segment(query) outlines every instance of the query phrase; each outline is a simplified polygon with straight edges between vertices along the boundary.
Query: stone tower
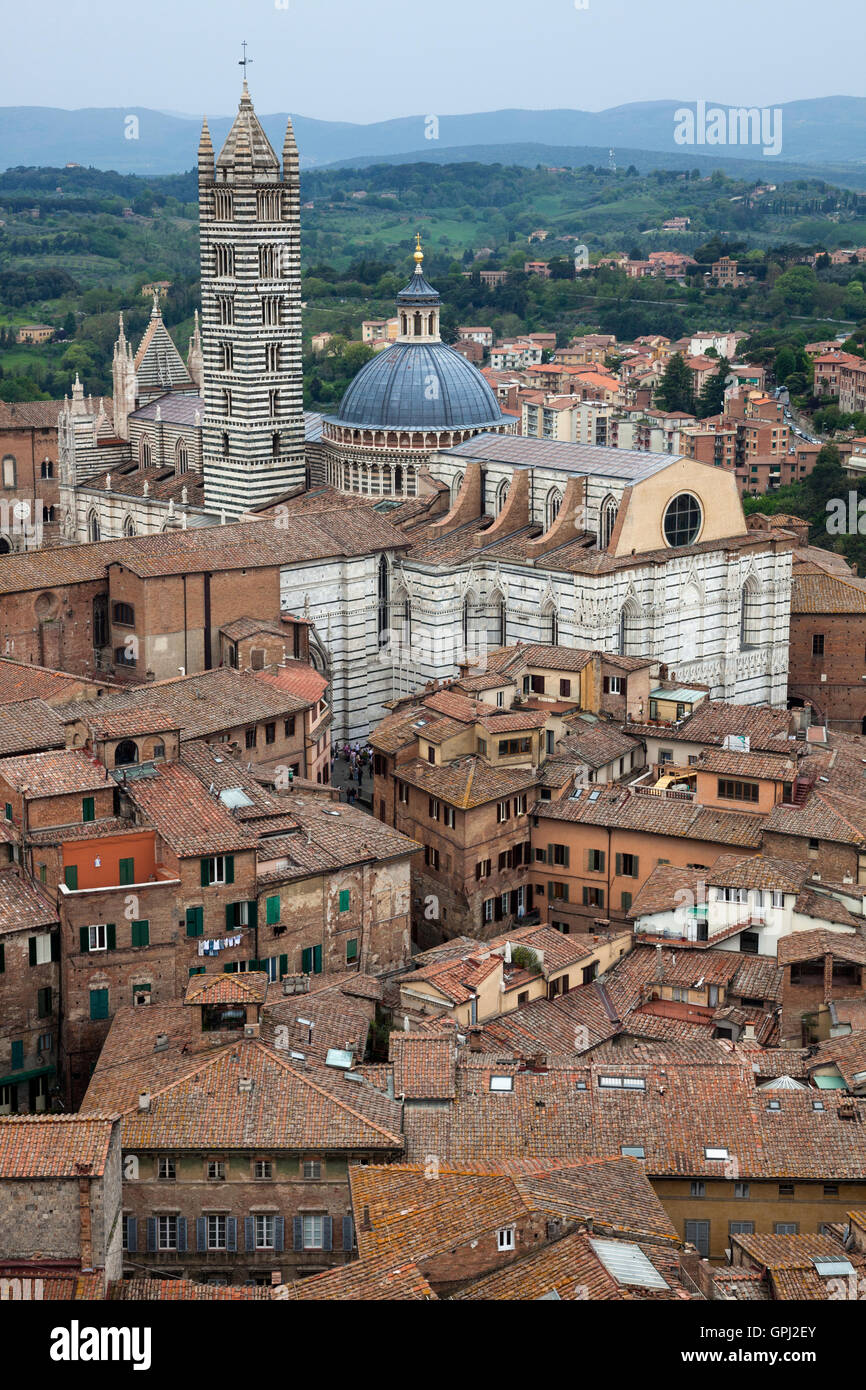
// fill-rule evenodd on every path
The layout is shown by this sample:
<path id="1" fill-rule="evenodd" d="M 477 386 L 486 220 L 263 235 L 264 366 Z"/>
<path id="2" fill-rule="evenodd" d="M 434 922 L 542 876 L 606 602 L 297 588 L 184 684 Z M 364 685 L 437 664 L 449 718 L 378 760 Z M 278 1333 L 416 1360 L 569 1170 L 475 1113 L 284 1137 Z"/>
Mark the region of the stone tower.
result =
<path id="1" fill-rule="evenodd" d="M 256 116 L 244 81 L 238 114 L 216 161 L 206 120 L 203 125 L 198 155 L 201 240 L 201 283 L 204 393 L 203 456 L 206 506 L 233 517 L 304 483 L 304 439 L 301 316 L 299 170 L 297 149 L 290 120 L 285 133 L 282 168 Z"/>
<path id="2" fill-rule="evenodd" d="M 136 376 L 131 345 L 125 337 L 123 314 L 119 318 L 119 332 L 114 348 L 112 371 L 114 411 L 114 428 L 118 437 L 128 440 L 128 416 L 136 407 Z"/>

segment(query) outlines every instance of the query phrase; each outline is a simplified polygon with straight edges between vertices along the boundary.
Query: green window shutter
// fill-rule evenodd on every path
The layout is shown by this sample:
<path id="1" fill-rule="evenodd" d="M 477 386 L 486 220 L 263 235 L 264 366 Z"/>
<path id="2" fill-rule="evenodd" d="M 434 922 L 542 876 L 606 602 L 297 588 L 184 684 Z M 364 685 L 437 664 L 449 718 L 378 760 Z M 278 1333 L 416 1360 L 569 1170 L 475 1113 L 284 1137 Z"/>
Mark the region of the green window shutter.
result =
<path id="1" fill-rule="evenodd" d="M 339 893 L 339 911 L 341 912 L 348 911 L 350 906 L 350 891 L 347 889 L 341 889 Z"/>
<path id="2" fill-rule="evenodd" d="M 3 973 L 5 970 L 5 945 L 0 942 L 0 973 Z"/>
<path id="3" fill-rule="evenodd" d="M 23 1041 L 17 1040 L 11 1043 L 11 1069 L 14 1071 L 22 1069 L 24 1060 L 24 1045 Z"/>
<path id="4" fill-rule="evenodd" d="M 80 928 L 80 949 L 82 953 L 89 952 L 89 932 L 88 927 L 85 926 Z"/>
<path id="5" fill-rule="evenodd" d="M 72 891 L 77 890 L 78 884 L 78 875 L 77 866 L 73 865 L 67 865 L 64 870 L 64 878 L 66 887 Z"/>
<path id="6" fill-rule="evenodd" d="M 13 809 L 11 803 L 5 803 L 5 818 L 10 821 L 13 819 Z"/>
<path id="7" fill-rule="evenodd" d="M 124 858 L 119 860 L 119 880 L 121 885 L 135 883 L 135 873 L 134 858 Z"/>
<path id="8" fill-rule="evenodd" d="M 312 974 L 312 962 L 313 954 L 311 948 L 305 948 L 302 952 L 302 972 L 306 974 Z"/>
<path id="9" fill-rule="evenodd" d="M 132 939 L 131 943 L 133 946 L 144 947 L 149 945 L 149 920 L 133 920 L 131 925 L 132 931 Z"/>
<path id="10" fill-rule="evenodd" d="M 82 801 L 82 821 L 85 823 L 93 822 L 95 819 L 95 799 L 92 797 L 85 797 Z"/>
<path id="11" fill-rule="evenodd" d="M 229 903 L 225 905 L 225 924 L 228 929 L 232 929 L 235 925 L 235 910 L 236 904 Z"/>
<path id="12" fill-rule="evenodd" d="M 548 881 L 547 888 L 548 899 L 553 899 L 554 893 L 554 885 L 552 881 Z"/>
<path id="13" fill-rule="evenodd" d="M 115 924 L 106 924 L 106 945 L 108 950 L 112 950 L 116 949 L 116 929 Z"/>
<path id="14" fill-rule="evenodd" d="M 234 864 L 234 855 L 225 855 L 225 880 L 227 884 L 234 883 L 235 879 Z"/>
<path id="15" fill-rule="evenodd" d="M 196 906 L 186 908 L 186 933 L 188 937 L 195 937 L 203 934 L 203 906 Z"/>
<path id="16" fill-rule="evenodd" d="M 202 858 L 200 861 L 200 880 L 201 886 L 208 886 L 210 882 L 209 873 L 209 862 L 207 858 Z"/>
<path id="17" fill-rule="evenodd" d="M 313 948 L 313 973 L 317 974 L 322 972 L 322 945 L 318 945 Z"/>
<path id="18" fill-rule="evenodd" d="M 279 958 L 279 978 L 282 979 L 288 972 L 288 954 L 281 954 Z"/>
<path id="19" fill-rule="evenodd" d="M 205 973 L 206 969 L 205 967 L 191 967 L 188 972 L 190 976 L 201 974 Z"/>
<path id="20" fill-rule="evenodd" d="M 37 945 L 35 936 L 28 939 L 29 963 L 32 966 L 36 965 L 37 961 Z"/>
<path id="21" fill-rule="evenodd" d="M 564 867 L 569 867 L 569 847 L 565 845 L 564 850 Z"/>
<path id="22" fill-rule="evenodd" d="M 566 882 L 564 885 L 563 883 L 562 901 L 567 902 L 569 899 L 569 886 Z"/>
<path id="23" fill-rule="evenodd" d="M 223 973 L 236 973 L 238 970 L 238 962 L 229 962 L 224 965 L 223 969 Z"/>
<path id="24" fill-rule="evenodd" d="M 266 924 L 272 924 L 279 923 L 280 917 L 280 899 L 279 895 L 269 896 L 266 900 Z"/>
<path id="25" fill-rule="evenodd" d="M 621 876 L 622 872 L 622 853 L 616 853 L 615 858 L 615 876 Z"/>
<path id="26" fill-rule="evenodd" d="M 355 961 L 358 957 L 358 942 L 356 938 L 347 940 L 346 946 L 346 959 L 347 963 Z"/>
<path id="27" fill-rule="evenodd" d="M 639 856 L 633 856 L 633 872 L 632 876 L 636 878 L 639 877 Z"/>
<path id="28" fill-rule="evenodd" d="M 92 1021 L 100 1021 L 108 1018 L 108 989 L 94 989 L 90 991 L 90 1017 Z"/>
<path id="29" fill-rule="evenodd" d="M 258 923 L 258 904 L 256 900 L 249 900 L 247 903 L 248 921 L 248 925 L 252 927 L 257 927 Z"/>

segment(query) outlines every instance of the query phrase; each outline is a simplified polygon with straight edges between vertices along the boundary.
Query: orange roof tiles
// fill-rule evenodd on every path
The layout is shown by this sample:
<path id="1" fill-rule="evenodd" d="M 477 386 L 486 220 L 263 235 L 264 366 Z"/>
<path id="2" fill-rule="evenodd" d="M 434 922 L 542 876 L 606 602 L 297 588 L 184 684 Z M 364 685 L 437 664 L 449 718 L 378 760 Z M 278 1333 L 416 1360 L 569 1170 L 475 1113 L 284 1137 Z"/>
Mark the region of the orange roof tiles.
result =
<path id="1" fill-rule="evenodd" d="M 74 1114 L 44 1115 L 0 1116 L 0 1180 L 19 1179 L 31 1180 L 88 1175 L 100 1177 L 104 1174 L 115 1117 L 91 1114 L 86 1116 Z"/>

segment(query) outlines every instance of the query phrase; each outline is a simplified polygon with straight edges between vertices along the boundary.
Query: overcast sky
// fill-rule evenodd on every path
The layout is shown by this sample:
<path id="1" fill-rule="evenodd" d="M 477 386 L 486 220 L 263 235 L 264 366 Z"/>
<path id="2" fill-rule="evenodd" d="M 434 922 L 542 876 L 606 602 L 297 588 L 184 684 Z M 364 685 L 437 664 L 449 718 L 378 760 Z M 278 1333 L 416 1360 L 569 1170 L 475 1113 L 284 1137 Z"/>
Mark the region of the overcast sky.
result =
<path id="1" fill-rule="evenodd" d="M 827 95 L 866 96 L 866 0 L 727 0 L 709 5 L 698 0 L 378 0 L 146 0 L 142 5 L 116 0 L 41 0 L 27 5 L 4 0 L 2 105 L 149 107 L 197 116 L 227 114 L 236 108 L 241 39 L 249 42 L 251 92 L 261 113 L 286 110 L 322 119 L 364 122 L 416 114 L 452 114 L 512 107 L 599 110 L 633 101 L 668 98 L 760 105 Z"/>

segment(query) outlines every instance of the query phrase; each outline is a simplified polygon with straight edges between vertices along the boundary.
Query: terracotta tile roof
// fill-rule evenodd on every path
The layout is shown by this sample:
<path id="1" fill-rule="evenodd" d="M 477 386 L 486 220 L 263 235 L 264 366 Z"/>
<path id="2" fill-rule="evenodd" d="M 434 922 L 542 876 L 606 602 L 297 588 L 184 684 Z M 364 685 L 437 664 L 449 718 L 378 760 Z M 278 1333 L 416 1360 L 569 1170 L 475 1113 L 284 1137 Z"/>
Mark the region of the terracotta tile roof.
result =
<path id="1" fill-rule="evenodd" d="M 471 954 L 459 960 L 445 960 L 429 964 L 400 977 L 401 998 L 404 986 L 411 997 L 417 993 L 425 995 L 423 985 L 428 984 L 444 996 L 445 1000 L 454 1005 L 468 1002 L 477 996 L 478 987 L 487 977 L 502 970 L 501 958 L 488 956 L 485 960 Z"/>
<path id="2" fill-rule="evenodd" d="M 79 749 L 66 749 L 0 759 L 0 778 L 29 801 L 46 797 L 95 791 L 114 785 L 102 765 Z"/>
<path id="3" fill-rule="evenodd" d="M 717 810 L 695 802 L 632 794 L 624 786 L 591 787 L 590 792 L 599 794 L 592 800 L 586 795 L 549 802 L 537 801 L 531 812 L 543 820 L 562 820 L 733 845 L 758 848 L 762 838 L 761 820 L 758 816 Z"/>
<path id="4" fill-rule="evenodd" d="M 38 830 L 28 830 L 27 839 L 35 844 L 48 845 L 62 844 L 89 839 L 99 839 L 105 836 L 136 832 L 149 827 L 146 821 L 135 822 L 117 817 L 109 817 L 90 822 Z"/>
<path id="5" fill-rule="evenodd" d="M 579 718 L 568 722 L 570 731 L 557 744 L 556 753 L 558 758 L 573 754 L 576 758 L 594 768 L 599 768 L 617 758 L 625 756 L 641 746 L 639 741 L 626 734 L 617 725 L 600 721 L 593 724 Z"/>
<path id="6" fill-rule="evenodd" d="M 746 734 L 750 740 L 750 747 L 753 752 L 773 752 L 788 756 L 792 746 L 788 735 L 792 733 L 793 717 L 790 712 L 763 706 L 745 705 L 704 700 L 694 709 L 693 713 L 676 726 L 661 724 L 625 725 L 628 732 L 664 738 L 666 742 L 670 740 L 718 745 L 730 734 Z"/>
<path id="7" fill-rule="evenodd" d="M 791 893 L 799 890 L 808 871 L 805 866 L 792 862 L 762 855 L 746 856 L 723 855 L 717 859 L 706 874 L 706 882 L 712 885 L 773 890 Z"/>
<path id="8" fill-rule="evenodd" d="M 134 803 L 178 856 L 182 858 L 222 854 L 255 849 L 258 837 L 243 823 L 238 823 L 218 799 L 210 795 L 191 771 L 177 763 L 157 765 L 153 778 L 136 779 L 128 784 L 128 792 Z"/>
<path id="9" fill-rule="evenodd" d="M 543 728 L 550 717 L 552 711 L 541 708 L 536 709 L 513 709 L 509 711 L 493 710 L 489 713 L 483 713 L 478 722 L 494 737 L 500 734 Z"/>
<path id="10" fill-rule="evenodd" d="M 279 1288 L 272 1296 L 281 1299 L 307 1301 L 330 1300 L 376 1301 L 381 1300 L 398 1301 L 437 1300 L 437 1295 L 414 1262 L 397 1264 L 387 1257 L 372 1256 L 353 1261 L 339 1268 L 304 1278 Z"/>
<path id="11" fill-rule="evenodd" d="M 798 914 L 823 922 L 830 922 L 838 926 L 848 927 L 862 933 L 866 924 L 863 916 L 856 916 L 847 909 L 844 904 L 826 892 L 817 891 L 807 884 L 799 892 L 796 900 L 795 909 Z"/>
<path id="12" fill-rule="evenodd" d="M 28 700 L 56 701 L 58 705 L 81 688 L 82 679 L 53 669 L 27 663 L 17 662 L 7 657 L 0 657 L 0 705 Z"/>
<path id="13" fill-rule="evenodd" d="M 274 837 L 260 838 L 258 847 L 259 879 L 269 872 L 268 866 L 272 865 L 274 874 L 287 879 L 323 872 L 351 864 L 402 857 L 419 852 L 421 845 L 359 808 L 298 794 L 281 796 L 280 803 L 297 828 L 295 832 Z M 268 822 L 261 822 L 259 828 L 268 833 Z"/>
<path id="14" fill-rule="evenodd" d="M 816 789 L 811 794 L 803 806 L 783 804 L 775 807 L 765 822 L 765 831 L 785 835 L 821 839 L 858 846 L 866 845 L 866 798 L 851 796 L 838 790 L 829 793 Z"/>
<path id="15" fill-rule="evenodd" d="M 266 972 L 251 972 L 244 973 L 208 973 L 192 976 L 188 982 L 184 1002 L 188 1005 L 232 1004 L 263 1004 L 268 991 L 268 978 Z"/>
<path id="16" fill-rule="evenodd" d="M 64 408 L 65 402 L 61 400 L 49 400 L 45 401 L 19 402 L 8 403 L 0 400 L 0 429 L 11 430 L 18 428 L 33 428 L 57 430 L 59 415 Z"/>
<path id="17" fill-rule="evenodd" d="M 51 1267 L 47 1269 L 37 1260 L 15 1264 L 0 1265 L 0 1280 L 20 1280 L 23 1286 L 26 1281 L 31 1281 L 31 1287 L 38 1281 L 39 1293 L 39 1301 L 97 1301 L 105 1298 L 105 1275 L 102 1269 L 86 1273 L 74 1271 L 63 1272 Z M 27 1294 L 22 1292 L 22 1297 L 27 1298 Z M 13 1296 L 7 1292 L 6 1298 Z"/>
<path id="18" fill-rule="evenodd" d="M 796 962 L 806 961 L 830 954 L 838 959 L 866 965 L 866 939 L 847 933 L 818 929 L 807 931 L 796 931 L 778 941 L 777 951 L 779 964 L 784 966 Z"/>
<path id="19" fill-rule="evenodd" d="M 444 766 L 434 765 L 418 759 L 410 763 L 400 764 L 395 775 L 401 780 L 418 787 L 460 809 L 468 809 L 530 789 L 538 783 L 538 771 L 532 768 L 498 768 L 479 756 L 471 755 Z"/>
<path id="20" fill-rule="evenodd" d="M 698 772 L 703 771 L 738 777 L 748 777 L 767 780 L 790 781 L 796 776 L 797 764 L 791 759 L 753 752 L 735 752 L 714 747 L 703 752 L 695 766 Z"/>
<path id="21" fill-rule="evenodd" d="M 508 653 L 517 658 L 517 664 L 521 670 L 530 667 L 536 667 L 542 670 L 562 670 L 580 673 L 592 660 L 594 654 L 591 650 L 546 644 L 527 644 L 519 643 L 512 647 L 498 650 Z"/>
<path id="22" fill-rule="evenodd" d="M 792 616 L 796 614 L 846 614 L 866 611 L 866 583 L 852 576 L 851 579 L 816 573 L 799 573 L 795 570 L 792 581 L 791 608 Z"/>
<path id="23" fill-rule="evenodd" d="M 56 908 L 33 881 L 24 877 L 16 867 L 8 867 L 0 870 L 0 935 L 17 931 L 46 931 L 58 924 L 58 916 Z"/>
<path id="24" fill-rule="evenodd" d="M 277 670 L 253 672 L 255 679 L 266 682 L 304 701 L 309 705 L 314 704 L 323 698 L 328 688 L 328 679 L 309 664 L 288 658 Z"/>
<path id="25" fill-rule="evenodd" d="M 389 1055 L 394 1068 L 395 1093 L 410 1099 L 418 1098 L 427 1100 L 453 1097 L 455 1093 L 454 1076 L 455 1072 L 454 1039 L 447 1034 L 419 1034 L 392 1032 L 389 1041 Z"/>
<path id="26" fill-rule="evenodd" d="M 630 1301 L 690 1298 L 676 1276 L 676 1261 L 667 1261 L 664 1273 L 665 1287 L 661 1289 L 626 1284 L 617 1280 L 603 1263 L 588 1232 L 579 1230 L 469 1284 L 451 1296 L 455 1301 L 536 1301 L 554 1292 L 562 1300 L 596 1301 L 601 1300 Z M 659 1273 L 658 1265 L 663 1263 L 657 1246 L 607 1239 L 602 1249 L 629 1252 L 639 1249 Z"/>
<path id="27" fill-rule="evenodd" d="M 15 703 L 3 705 L 0 721 L 0 756 L 4 756 L 65 747 L 64 726 L 54 709 L 40 699 L 27 699 Z"/>
<path id="28" fill-rule="evenodd" d="M 149 1112 L 131 1108 L 122 1119 L 124 1148 L 223 1149 L 345 1150 L 360 1151 L 379 1150 L 399 1152 L 404 1144 L 396 1126 L 393 1130 L 365 1115 L 353 1101 L 360 1087 L 354 1087 L 350 1101 L 346 1081 L 323 1068 L 297 1067 L 259 1041 L 243 1039 L 205 1060 L 195 1058 L 187 1074 L 151 1095 Z M 246 1078 L 252 1081 L 250 1090 L 239 1090 L 239 1080 Z M 392 1104 L 389 1111 L 398 1116 L 400 1108 Z M 388 1103 L 381 1097 L 380 1106 L 388 1109 Z"/>
<path id="29" fill-rule="evenodd" d="M 643 885 L 634 897 L 631 908 L 627 915 L 632 920 L 669 910 L 688 901 L 682 894 L 689 893 L 697 900 L 698 884 L 709 879 L 709 874 L 707 870 L 691 869 L 664 863 L 655 867 Z"/>
<path id="30" fill-rule="evenodd" d="M 181 726 L 175 722 L 175 715 L 158 707 L 134 707 L 126 709 L 106 709 L 103 713 L 98 707 L 92 714 L 88 712 L 83 718 L 88 728 L 96 738 L 114 738 L 131 737 L 166 731 L 177 731 Z"/>
<path id="31" fill-rule="evenodd" d="M 78 1177 L 84 1174 L 101 1177 L 104 1173 L 115 1117 L 91 1114 L 87 1116 L 65 1114 L 61 1115 L 20 1115 L 0 1117 L 0 1180 L 23 1179 L 30 1180 L 61 1177 Z"/>
<path id="32" fill-rule="evenodd" d="M 225 1285 L 198 1284 L 182 1279 L 157 1279 L 144 1277 L 112 1281 L 107 1297 L 111 1301 L 151 1302 L 156 1301 L 270 1301 L 274 1296 L 273 1290 L 267 1286 Z"/>

